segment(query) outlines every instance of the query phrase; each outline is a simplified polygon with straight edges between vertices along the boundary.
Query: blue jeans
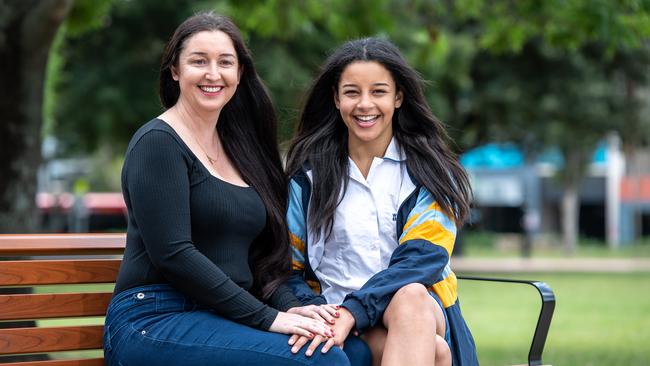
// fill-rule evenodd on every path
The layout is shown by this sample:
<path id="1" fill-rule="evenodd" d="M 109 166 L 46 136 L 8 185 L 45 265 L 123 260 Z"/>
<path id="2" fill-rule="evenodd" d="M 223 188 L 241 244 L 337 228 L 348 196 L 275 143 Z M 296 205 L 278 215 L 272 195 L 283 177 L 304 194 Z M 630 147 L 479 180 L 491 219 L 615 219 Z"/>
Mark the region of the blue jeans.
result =
<path id="1" fill-rule="evenodd" d="M 242 365 L 286 366 L 297 365 L 371 365 L 371 355 L 367 344 L 359 338 L 351 336 L 345 342 L 345 352 L 336 346 L 323 355 L 319 348 L 310 358 L 305 355 L 306 346 L 297 354 L 291 353 L 288 343 L 288 335 L 255 329 L 223 318 L 167 285 L 149 285 L 130 289 L 117 294 L 112 300 L 107 313 L 104 331 L 104 350 L 106 366 L 163 365 L 190 365 L 195 366 Z"/>

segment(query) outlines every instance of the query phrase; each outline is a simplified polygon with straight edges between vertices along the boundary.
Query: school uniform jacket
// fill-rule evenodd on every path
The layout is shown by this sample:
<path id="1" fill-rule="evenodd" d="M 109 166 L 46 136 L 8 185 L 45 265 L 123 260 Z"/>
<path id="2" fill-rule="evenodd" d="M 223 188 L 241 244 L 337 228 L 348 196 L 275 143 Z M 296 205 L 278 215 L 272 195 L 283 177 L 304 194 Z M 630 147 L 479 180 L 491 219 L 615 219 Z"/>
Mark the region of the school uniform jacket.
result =
<path id="1" fill-rule="evenodd" d="M 475 346 L 472 336 L 462 316 L 457 294 L 457 279 L 450 267 L 450 258 L 454 245 L 456 233 L 455 223 L 443 212 L 425 187 L 415 181 L 404 168 L 405 179 L 412 183 L 413 189 L 399 205 L 395 228 L 399 244 L 392 254 L 388 268 L 377 272 L 358 290 L 348 294 L 341 305 L 348 309 L 355 318 L 357 329 L 361 330 L 381 323 L 383 314 L 393 295 L 402 287 L 411 283 L 420 283 L 427 287 L 432 295 L 443 307 L 448 322 L 449 342 L 454 366 L 478 365 Z M 313 245 L 322 245 L 322 238 L 319 244 L 310 243 L 315 236 L 307 227 L 307 216 L 311 193 L 310 171 L 304 170 L 296 174 L 290 181 L 290 194 L 287 218 L 291 239 L 293 263 L 293 274 L 287 283 L 296 296 L 303 304 L 326 304 L 327 300 L 321 294 L 321 285 L 311 265 L 318 265 L 319 259 L 313 254 L 322 255 L 323 250 L 314 250 Z"/>

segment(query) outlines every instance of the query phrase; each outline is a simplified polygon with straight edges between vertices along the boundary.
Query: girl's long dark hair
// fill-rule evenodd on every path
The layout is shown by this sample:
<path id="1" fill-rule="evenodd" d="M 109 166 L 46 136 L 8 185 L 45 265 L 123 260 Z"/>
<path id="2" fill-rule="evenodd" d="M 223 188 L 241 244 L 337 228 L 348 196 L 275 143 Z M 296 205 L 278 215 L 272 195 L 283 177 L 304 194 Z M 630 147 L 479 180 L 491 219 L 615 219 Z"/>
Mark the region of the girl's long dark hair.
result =
<path id="1" fill-rule="evenodd" d="M 179 83 L 172 79 L 171 67 L 178 64 L 178 58 L 187 39 L 198 32 L 207 31 L 221 31 L 227 34 L 232 40 L 242 72 L 239 84 L 233 98 L 222 108 L 217 125 L 218 134 L 228 157 L 240 173 L 247 184 L 254 188 L 261 197 L 267 212 L 267 220 L 265 228 L 252 245 L 250 258 L 255 284 L 254 290 L 264 298 L 268 298 L 286 278 L 290 272 L 290 258 L 288 232 L 286 223 L 287 195 L 287 181 L 283 171 L 281 160 L 277 145 L 277 126 L 274 109 L 270 98 L 256 71 L 249 51 L 243 41 L 238 29 L 229 18 L 209 12 L 203 12 L 190 17 L 179 26 L 167 44 L 161 60 L 159 95 L 164 108 L 169 108 L 175 105 L 180 95 Z"/>
<path id="2" fill-rule="evenodd" d="M 323 227 L 326 233 L 331 232 L 335 210 L 347 188 L 348 176 L 348 133 L 334 102 L 334 95 L 343 72 L 350 63 L 358 61 L 375 61 L 384 66 L 391 74 L 395 81 L 397 90 L 403 92 L 403 101 L 400 108 L 395 110 L 393 118 L 393 133 L 398 143 L 405 151 L 407 168 L 416 181 L 426 187 L 447 215 L 454 219 L 457 227 L 461 226 L 470 213 L 471 191 L 468 176 L 449 146 L 449 138 L 442 124 L 432 113 L 423 92 L 423 81 L 417 72 L 408 65 L 397 48 L 389 41 L 377 38 L 366 38 L 347 42 L 336 50 L 326 61 L 308 94 L 295 135 L 288 152 L 287 171 L 290 176 L 295 174 L 308 163 L 312 173 L 313 187 L 309 210 L 309 225 L 318 234 Z"/>

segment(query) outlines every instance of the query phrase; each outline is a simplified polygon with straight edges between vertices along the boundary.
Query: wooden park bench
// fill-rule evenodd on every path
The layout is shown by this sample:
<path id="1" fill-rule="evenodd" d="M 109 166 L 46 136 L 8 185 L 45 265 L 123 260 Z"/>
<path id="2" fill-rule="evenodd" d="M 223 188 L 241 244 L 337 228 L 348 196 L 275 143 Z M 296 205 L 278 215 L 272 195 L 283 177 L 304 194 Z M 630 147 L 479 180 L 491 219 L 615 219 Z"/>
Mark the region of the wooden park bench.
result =
<path id="1" fill-rule="evenodd" d="M 111 284 L 115 282 L 125 244 L 125 234 L 40 234 L 22 235 L 2 234 L 0 238 L 0 287 L 4 291 L 0 296 L 0 321 L 35 321 L 30 327 L 12 328 L 0 327 L 0 356 L 34 354 L 54 354 L 58 352 L 93 350 L 97 351 L 64 359 L 12 362 L 4 365 L 27 366 L 100 366 L 105 364 L 101 355 L 103 328 L 102 324 L 80 324 L 75 320 L 66 325 L 42 325 L 44 319 L 91 317 L 104 317 L 111 298 L 111 287 L 96 284 Z M 542 282 L 478 278 L 458 276 L 459 279 L 519 283 L 535 286 L 541 295 L 542 305 L 528 358 L 528 365 L 542 365 L 541 357 L 553 313 L 555 302 L 553 291 Z M 15 288 L 35 288 L 31 293 L 7 293 Z M 52 285 L 65 285 L 68 292 L 62 293 Z M 93 286 L 78 287 L 81 283 Z"/>

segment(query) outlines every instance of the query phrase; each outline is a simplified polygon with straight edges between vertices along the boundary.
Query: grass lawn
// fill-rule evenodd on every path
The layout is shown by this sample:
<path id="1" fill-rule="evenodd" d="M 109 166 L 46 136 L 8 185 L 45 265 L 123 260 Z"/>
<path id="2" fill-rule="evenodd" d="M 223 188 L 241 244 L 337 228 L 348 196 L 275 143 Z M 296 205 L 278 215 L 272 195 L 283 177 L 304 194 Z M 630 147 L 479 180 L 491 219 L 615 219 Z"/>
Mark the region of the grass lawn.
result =
<path id="1" fill-rule="evenodd" d="M 463 252 L 465 256 L 472 257 L 509 258 L 521 256 L 521 243 L 523 236 L 516 234 L 500 234 L 485 232 L 475 232 L 469 231 L 463 234 Z M 616 249 L 610 249 L 604 242 L 581 237 L 575 254 L 575 258 L 650 258 L 650 237 L 646 237 L 628 245 L 624 245 Z M 567 256 L 561 245 L 561 239 L 553 235 L 546 235 L 539 238 L 532 251 L 532 257 L 541 258 L 561 258 Z"/>
<path id="2" fill-rule="evenodd" d="M 543 355 L 543 360 L 546 364 L 559 365 L 619 365 L 623 366 L 650 365 L 650 273 L 612 274 L 561 273 L 551 274 L 527 274 L 507 275 L 497 274 L 488 276 L 532 279 L 547 282 L 554 290 L 556 297 L 556 308 Z M 530 286 L 469 281 L 459 281 L 463 313 L 476 341 L 481 366 L 525 363 L 539 309 L 539 297 L 535 289 Z"/>

